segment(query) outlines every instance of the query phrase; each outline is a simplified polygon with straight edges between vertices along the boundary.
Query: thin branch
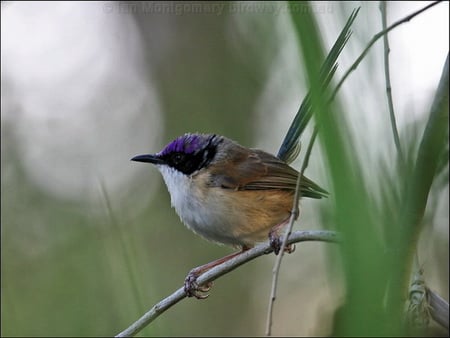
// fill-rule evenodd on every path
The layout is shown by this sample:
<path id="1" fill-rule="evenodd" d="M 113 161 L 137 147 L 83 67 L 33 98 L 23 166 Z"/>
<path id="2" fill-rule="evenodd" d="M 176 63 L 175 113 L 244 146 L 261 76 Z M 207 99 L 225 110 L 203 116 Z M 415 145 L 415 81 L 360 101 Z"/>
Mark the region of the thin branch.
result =
<path id="1" fill-rule="evenodd" d="M 384 53 L 384 65 L 386 85 L 386 92 L 388 105 L 390 116 L 391 126 L 395 144 L 400 162 L 403 168 L 404 162 L 404 158 L 400 143 L 400 140 L 396 122 L 396 116 L 394 111 L 394 107 L 392 95 L 392 90 L 390 77 L 390 73 L 389 56 L 390 50 L 388 36 L 387 32 L 383 35 Z M 382 27 L 385 32 L 387 28 L 387 24 L 386 1 L 380 1 L 380 8 L 382 20 Z"/>
<path id="2" fill-rule="evenodd" d="M 392 89 L 390 75 L 390 63 L 389 59 L 390 49 L 388 35 L 388 31 L 383 36 L 384 60 L 384 68 L 386 88 L 386 96 L 387 100 L 392 132 L 397 153 L 398 162 L 400 167 L 400 172 L 404 172 L 405 168 L 405 161 L 401 147 L 399 135 L 397 127 L 392 94 Z M 381 14 L 382 27 L 383 31 L 387 30 L 387 5 L 386 1 L 380 1 L 379 7 Z M 417 251 L 416 256 L 417 260 L 415 260 L 418 273 L 420 268 L 418 262 Z M 388 281 L 387 294 L 391 291 L 389 284 L 393 281 Z M 418 294 L 416 293 L 410 293 L 410 296 Z M 418 309 L 420 307 L 414 307 L 414 309 Z"/>
<path id="3" fill-rule="evenodd" d="M 330 101 L 332 101 L 339 90 L 343 83 L 350 74 L 351 72 L 355 70 L 368 52 L 374 43 L 381 37 L 393 29 L 402 24 L 409 21 L 418 15 L 441 2 L 442 1 L 436 1 L 432 3 L 417 11 L 394 23 L 392 25 L 376 34 L 375 34 L 361 54 L 356 60 L 345 74 L 336 87 L 331 97 Z"/>
<path id="4" fill-rule="evenodd" d="M 313 113 L 318 107 L 314 107 L 318 103 L 313 101 L 323 102 L 312 95 L 325 92 L 337 68 L 337 59 L 350 37 L 351 33 L 350 28 L 354 21 L 360 9 L 359 7 L 353 10 L 345 25 L 323 63 L 319 72 L 318 82 L 314 84 L 304 99 L 284 139 L 277 156 L 289 163 L 297 156 L 298 152 L 297 150 L 298 140 L 311 117 Z M 300 187 L 303 175 L 308 165 L 314 141 L 317 135 L 317 126 L 316 126 L 310 140 L 303 164 L 300 172 L 297 178 L 295 192 L 292 209 L 287 228 L 284 235 L 280 250 L 272 271 L 273 276 L 266 324 L 266 335 L 270 337 L 271 333 L 273 316 L 273 310 L 276 297 L 279 273 L 288 238 L 292 231 L 293 225 L 299 214 L 298 206 L 301 195 Z M 320 104 L 323 109 L 324 105 Z"/>
<path id="5" fill-rule="evenodd" d="M 426 288 L 428 299 L 430 306 L 430 313 L 432 318 L 438 323 L 444 327 L 449 331 L 449 304 L 441 297 L 436 293 L 430 289 Z"/>
<path id="6" fill-rule="evenodd" d="M 226 262 L 211 269 L 198 277 L 197 281 L 198 285 L 203 285 L 215 280 L 221 276 L 254 259 L 265 254 L 271 253 L 273 250 L 269 242 L 264 242 Z M 155 305 L 146 313 L 129 327 L 115 337 L 130 337 L 136 334 L 153 321 L 160 315 L 187 296 L 183 286 L 172 294 Z M 335 243 L 342 242 L 338 233 L 330 231 L 313 230 L 315 231 L 297 231 L 292 233 L 287 240 L 287 244 L 291 244 L 306 241 L 317 241 Z"/>
<path id="7" fill-rule="evenodd" d="M 293 206 L 290 217 L 289 222 L 288 228 L 283 239 L 279 254 L 276 259 L 272 273 L 273 273 L 272 284 L 269 302 L 267 318 L 266 325 L 266 336 L 271 336 L 271 331 L 273 319 L 273 313 L 274 303 L 276 299 L 276 295 L 278 282 L 278 278 L 284 251 L 288 243 L 288 239 L 292 233 L 293 225 L 296 219 L 299 214 L 298 204 L 301 196 L 300 189 L 301 179 L 308 165 L 314 142 L 317 135 L 318 128 L 316 127 L 313 132 L 306 152 L 305 157 L 300 173 L 297 178 L 296 187 Z"/>

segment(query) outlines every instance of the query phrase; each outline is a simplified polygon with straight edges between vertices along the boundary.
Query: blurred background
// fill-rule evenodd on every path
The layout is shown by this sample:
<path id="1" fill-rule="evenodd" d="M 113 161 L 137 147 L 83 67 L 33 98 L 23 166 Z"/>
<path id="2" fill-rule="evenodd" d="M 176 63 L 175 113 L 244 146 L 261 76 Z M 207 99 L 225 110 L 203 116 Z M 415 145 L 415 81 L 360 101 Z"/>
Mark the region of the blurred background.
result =
<path id="1" fill-rule="evenodd" d="M 134 155 L 159 151 L 170 140 L 188 131 L 223 134 L 246 146 L 276 152 L 308 88 L 293 24 L 287 2 L 3 2 L 1 11 L 1 336 L 110 336 L 119 333 L 160 300 L 179 288 L 189 270 L 233 251 L 201 239 L 184 227 L 170 205 L 170 197 L 156 168 L 129 161 Z M 172 308 L 139 334 L 151 336 L 210 335 L 252 336 L 264 334 L 274 255 L 265 256 L 217 280 L 206 302 L 188 298 Z M 449 5 L 446 1 L 390 32 L 392 87 L 400 135 L 421 134 L 448 50 Z M 326 251 L 335 250 L 331 244 L 312 242 L 298 245 L 295 253 L 286 257 L 281 272 L 273 329 L 274 335 L 325 335 L 330 332 L 333 312 L 342 297 L 342 287 L 332 275 L 337 273 L 329 264 Z M 389 164 L 395 154 L 386 101 L 382 43 L 380 39 L 341 88 L 340 97 L 358 148 L 353 149 L 361 159 L 368 180 L 379 167 L 380 159 Z M 337 79 L 341 78 L 375 33 L 382 29 L 378 2 L 312 2 L 310 7 L 318 22 L 326 50 L 330 49 L 352 10 L 361 5 L 352 35 L 339 60 Z M 429 286 L 448 300 L 448 178 L 433 197 L 433 220 L 423 231 L 420 245 L 421 259 Z M 295 229 L 329 228 L 318 214 L 328 200 L 301 201 L 301 218 Z M 326 170 L 319 146 L 314 148 L 306 175 L 328 189 Z M 400 19 L 429 2 L 388 2 L 388 24 Z M 310 133 L 308 129 L 303 139 L 304 150 Z M 303 152 L 293 167 L 300 168 Z"/>

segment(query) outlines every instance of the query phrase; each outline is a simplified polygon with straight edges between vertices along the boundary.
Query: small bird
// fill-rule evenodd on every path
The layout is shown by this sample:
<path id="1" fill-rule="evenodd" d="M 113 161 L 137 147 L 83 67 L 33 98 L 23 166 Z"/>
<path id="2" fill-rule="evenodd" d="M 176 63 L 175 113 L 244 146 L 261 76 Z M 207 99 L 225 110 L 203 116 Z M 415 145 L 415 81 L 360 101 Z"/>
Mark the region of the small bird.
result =
<path id="1" fill-rule="evenodd" d="M 188 133 L 177 138 L 165 146 L 163 150 L 155 154 L 133 156 L 132 161 L 153 163 L 161 173 L 171 196 L 171 203 L 184 224 L 194 232 L 211 241 L 240 248 L 240 251 L 194 269 L 187 275 L 184 286 L 187 295 L 199 298 L 206 298 L 205 294 L 211 286 L 199 287 L 195 282 L 198 276 L 209 269 L 234 257 L 258 243 L 269 239 L 276 254 L 280 247 L 279 232 L 288 223 L 293 206 L 298 172 L 278 157 L 264 151 L 245 147 L 226 137 L 213 134 Z M 326 197 L 328 193 L 311 180 L 303 176 L 301 180 L 300 192 L 302 197 L 317 198 Z"/>

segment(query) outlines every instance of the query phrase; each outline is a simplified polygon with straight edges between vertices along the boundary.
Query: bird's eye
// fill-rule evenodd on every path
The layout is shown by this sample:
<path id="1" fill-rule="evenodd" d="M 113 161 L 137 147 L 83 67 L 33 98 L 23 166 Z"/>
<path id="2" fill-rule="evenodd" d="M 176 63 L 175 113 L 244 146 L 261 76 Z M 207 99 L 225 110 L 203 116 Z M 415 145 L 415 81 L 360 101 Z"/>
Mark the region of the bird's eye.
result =
<path id="1" fill-rule="evenodd" d="M 184 155 L 180 153 L 175 153 L 174 155 L 173 153 L 172 160 L 174 164 L 178 164 L 182 162 L 184 158 Z"/>

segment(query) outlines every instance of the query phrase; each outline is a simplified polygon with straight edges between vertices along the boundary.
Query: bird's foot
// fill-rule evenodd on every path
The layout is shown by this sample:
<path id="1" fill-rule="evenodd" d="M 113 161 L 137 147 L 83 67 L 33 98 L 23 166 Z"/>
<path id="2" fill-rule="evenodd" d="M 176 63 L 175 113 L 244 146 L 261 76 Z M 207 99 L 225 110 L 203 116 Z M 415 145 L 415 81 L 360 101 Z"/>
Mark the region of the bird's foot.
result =
<path id="1" fill-rule="evenodd" d="M 236 252 L 211 262 L 193 269 L 189 272 L 184 282 L 184 291 L 188 297 L 195 297 L 198 299 L 206 299 L 209 295 L 208 293 L 213 285 L 212 281 L 198 286 L 197 279 L 200 275 L 216 266 L 226 262 L 235 257 L 239 255 L 250 248 L 244 245 L 241 249 L 241 251 Z"/>
<path id="2" fill-rule="evenodd" d="M 198 285 L 197 280 L 198 276 L 203 272 L 196 269 L 192 269 L 188 274 L 184 282 L 184 291 L 188 297 L 194 297 L 198 299 L 205 299 L 209 296 L 208 292 L 209 292 L 213 284 L 211 281 L 203 285 Z"/>
<path id="3" fill-rule="evenodd" d="M 269 237 L 270 245 L 276 255 L 278 255 L 280 251 L 282 244 L 282 239 L 276 233 L 272 232 L 270 232 Z M 284 252 L 289 254 L 294 252 L 295 250 L 295 244 L 287 244 L 284 249 Z"/>

